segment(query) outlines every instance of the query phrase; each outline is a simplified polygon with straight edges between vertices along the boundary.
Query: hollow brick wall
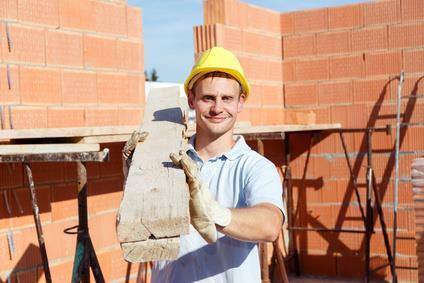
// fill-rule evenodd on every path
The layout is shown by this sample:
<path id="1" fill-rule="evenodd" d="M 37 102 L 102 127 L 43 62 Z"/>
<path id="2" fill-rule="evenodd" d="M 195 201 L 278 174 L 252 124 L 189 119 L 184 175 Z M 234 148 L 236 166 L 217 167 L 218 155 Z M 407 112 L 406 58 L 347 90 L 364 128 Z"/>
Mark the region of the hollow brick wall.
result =
<path id="1" fill-rule="evenodd" d="M 298 118 L 298 113 L 314 114 L 317 123 L 341 123 L 343 128 L 384 127 L 389 124 L 395 126 L 396 98 L 400 70 L 404 70 L 406 78 L 402 95 L 415 95 L 424 94 L 424 2 L 420 0 L 388 0 L 336 7 L 286 13 L 280 13 L 233 0 L 207 0 L 204 5 L 205 25 L 194 28 L 195 55 L 211 46 L 220 45 L 234 51 L 239 58 L 254 88 L 240 120 L 249 120 L 254 124 L 268 124 L 289 123 Z M 295 212 L 294 225 L 303 227 L 364 229 L 339 134 L 321 133 L 309 149 L 311 133 L 291 135 L 291 145 Z M 295 232 L 295 238 L 300 254 L 302 272 L 312 274 L 360 278 L 364 273 L 364 254 L 365 236 L 360 234 L 303 232 Z M 401 131 L 400 177 L 398 223 L 397 257 L 398 277 L 405 282 L 417 282 L 417 266 L 414 216 L 410 175 L 410 161 L 424 153 L 424 127 L 412 126 Z M 374 133 L 372 142 L 373 162 L 390 236 L 393 225 L 392 203 L 393 199 L 394 158 L 393 153 L 395 130 L 390 133 Z M 353 169 L 353 174 L 358 180 L 362 205 L 365 206 L 366 133 L 345 133 L 344 137 Z M 424 122 L 424 99 L 405 99 L 402 104 L 402 122 Z M 380 224 L 376 219 L 376 232 L 371 239 L 371 266 L 375 267 L 387 262 Z M 268 140 L 266 153 L 278 166 L 282 164 L 283 146 L 278 142 Z M 390 279 L 390 270 L 384 267 L 373 276 L 378 279 Z"/>
<path id="2" fill-rule="evenodd" d="M 0 105 L 3 117 L 3 128 L 28 128 L 139 125 L 144 107 L 144 73 L 141 10 L 127 5 L 127 0 L 104 1 L 100 0 L 0 0 Z M 23 168 L 20 164 L 12 165 L 0 164 L 0 282 L 6 282 L 9 275 L 12 282 L 45 282 L 28 190 Z M 106 282 L 141 282 L 146 275 L 145 266 L 138 264 L 131 265 L 123 260 L 115 229 L 115 218 L 122 194 L 123 180 L 120 155 L 123 143 L 102 144 L 102 148 L 110 148 L 111 161 L 103 163 L 88 163 L 88 208 L 90 233 Z M 32 166 L 53 282 L 71 282 L 72 266 L 76 245 L 76 235 L 66 235 L 62 230 L 78 224 L 76 166 L 70 163 L 34 163 Z M 10 231 L 13 235 L 15 251 L 11 257 L 7 236 Z M 22 215 L 15 200 L 13 190 L 23 206 Z M 7 196 L 12 215 L 8 214 L 3 195 Z"/>

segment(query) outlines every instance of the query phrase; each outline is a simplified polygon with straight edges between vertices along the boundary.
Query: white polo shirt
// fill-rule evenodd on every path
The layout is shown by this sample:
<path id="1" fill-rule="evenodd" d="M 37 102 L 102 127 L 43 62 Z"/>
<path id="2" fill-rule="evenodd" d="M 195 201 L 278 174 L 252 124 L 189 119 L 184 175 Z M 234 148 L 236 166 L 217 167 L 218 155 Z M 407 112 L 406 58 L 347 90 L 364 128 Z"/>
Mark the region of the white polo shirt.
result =
<path id="1" fill-rule="evenodd" d="M 218 232 L 218 242 L 209 245 L 190 224 L 189 234 L 180 237 L 180 250 L 178 259 L 171 261 L 160 261 L 154 262 L 152 270 L 152 283 L 215 282 L 260 282 L 260 267 L 257 243 L 240 241 Z M 250 148 L 245 142 L 243 137 L 239 135 L 235 144 L 231 150 L 207 161 L 203 162 L 193 147 L 195 137 L 191 137 L 188 154 L 197 164 L 202 176 L 202 181 L 208 184 L 211 193 L 220 204 L 229 208 L 240 208 L 253 206 L 262 203 L 270 203 L 284 211 L 282 200 L 282 184 L 274 164 Z"/>

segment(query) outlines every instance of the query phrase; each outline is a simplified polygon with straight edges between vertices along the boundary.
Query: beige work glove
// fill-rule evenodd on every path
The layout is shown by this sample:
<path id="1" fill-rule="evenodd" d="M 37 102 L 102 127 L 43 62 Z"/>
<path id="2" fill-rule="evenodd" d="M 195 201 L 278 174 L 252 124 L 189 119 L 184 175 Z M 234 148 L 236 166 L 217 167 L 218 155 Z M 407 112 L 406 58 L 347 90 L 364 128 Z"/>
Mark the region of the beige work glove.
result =
<path id="1" fill-rule="evenodd" d="M 195 162 L 183 151 L 180 151 L 179 154 L 171 153 L 170 157 L 174 164 L 182 167 L 186 175 L 190 193 L 190 200 L 189 204 L 191 221 L 192 224 L 202 237 L 209 243 L 217 242 L 217 232 L 215 224 L 224 227 L 230 224 L 231 220 L 231 210 L 222 206 L 211 196 L 208 186 L 201 182 L 200 173 Z"/>
<path id="2" fill-rule="evenodd" d="M 140 143 L 144 141 L 148 135 L 148 132 L 142 132 L 134 131 L 129 139 L 124 146 L 123 150 L 122 151 L 122 160 L 123 172 L 125 179 L 126 179 L 128 175 L 129 167 L 131 166 L 132 158 L 135 149 L 138 143 Z"/>

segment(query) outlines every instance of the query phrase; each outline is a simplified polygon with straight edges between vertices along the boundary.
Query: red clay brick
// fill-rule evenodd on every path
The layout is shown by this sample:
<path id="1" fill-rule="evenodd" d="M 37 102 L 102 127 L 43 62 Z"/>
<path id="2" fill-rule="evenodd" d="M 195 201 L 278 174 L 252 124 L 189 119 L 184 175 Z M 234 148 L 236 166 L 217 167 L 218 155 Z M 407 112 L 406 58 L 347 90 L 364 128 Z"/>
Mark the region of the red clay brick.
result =
<path id="1" fill-rule="evenodd" d="M 242 41 L 243 51 L 249 53 L 260 54 L 261 56 L 265 55 L 266 56 L 271 56 L 281 58 L 282 50 L 281 36 L 276 36 L 266 35 L 258 33 L 244 31 Z"/>
<path id="2" fill-rule="evenodd" d="M 115 68 L 118 66 L 117 55 L 117 44 L 116 40 L 98 37 L 90 36 L 86 35 L 84 38 L 84 62 L 86 67 L 91 68 Z"/>
<path id="3" fill-rule="evenodd" d="M 17 1 L 15 0 L 5 0 L 0 2 L 0 18 L 5 19 L 17 19 L 18 15 L 17 6 Z"/>
<path id="4" fill-rule="evenodd" d="M 48 65 L 66 65 L 82 67 L 83 63 L 82 35 L 74 33 L 51 31 L 51 30 L 46 32 L 46 61 Z"/>
<path id="5" fill-rule="evenodd" d="M 138 71 L 142 71 L 144 68 L 143 56 L 144 52 L 144 48 L 143 44 L 139 42 L 129 41 L 117 40 L 117 55 L 119 64 L 118 65 L 119 68 L 125 70 Z"/>
<path id="6" fill-rule="evenodd" d="M 360 103 L 367 102 L 382 103 L 385 101 L 390 100 L 391 86 L 389 79 L 375 79 L 371 80 L 355 80 L 353 83 L 353 88 L 354 92 L 353 96 L 355 104 Z"/>
<path id="7" fill-rule="evenodd" d="M 406 22 L 411 21 L 420 20 L 424 19 L 424 2 L 420 0 L 403 0 L 401 1 L 402 5 L 402 22 Z"/>
<path id="8" fill-rule="evenodd" d="M 74 217 L 78 217 L 78 204 L 77 200 L 78 190 L 76 182 L 71 184 L 59 184 L 52 186 L 51 213 L 52 220 L 53 222 L 68 218 Z"/>
<path id="9" fill-rule="evenodd" d="M 111 168 L 107 170 L 101 170 L 105 175 L 102 179 L 90 182 L 90 186 L 88 202 L 88 206 L 90 215 L 96 214 L 105 211 L 109 210 L 118 209 L 122 195 L 123 183 L 123 179 L 119 176 L 114 178 L 108 177 L 110 172 L 115 173 L 115 176 L 122 174 L 120 166 L 121 164 L 118 159 L 120 158 L 118 153 L 118 156 L 113 164 L 110 162 L 101 164 L 101 166 L 108 166 Z M 105 172 L 105 171 L 111 171 L 107 174 Z"/>
<path id="10" fill-rule="evenodd" d="M 362 7 L 359 3 L 358 5 L 352 5 L 344 6 L 340 7 L 328 8 L 328 15 L 329 29 L 346 28 L 361 27 L 363 24 L 363 16 Z"/>
<path id="11" fill-rule="evenodd" d="M 95 1 L 94 4 L 95 26 L 97 32 L 114 34 L 119 35 L 127 35 L 126 9 L 125 5 L 119 5 L 103 2 L 99 2 Z"/>
<path id="12" fill-rule="evenodd" d="M 310 55 L 314 55 L 316 52 L 316 37 L 314 34 L 310 35 L 306 34 L 307 35 L 296 35 L 283 37 L 283 54 L 284 58 L 304 56 Z"/>
<path id="13" fill-rule="evenodd" d="M 328 30 L 328 9 L 318 9 L 316 10 L 304 11 L 294 12 L 294 29 L 296 33 L 305 32 Z"/>
<path id="14" fill-rule="evenodd" d="M 376 28 L 356 30 L 352 32 L 352 51 L 366 51 L 384 49 L 388 49 L 388 34 L 387 29 L 384 25 L 384 27 L 380 27 Z"/>
<path id="15" fill-rule="evenodd" d="M 144 109 L 139 107 L 135 108 L 134 107 L 130 108 L 128 107 L 124 107 L 126 108 L 121 108 L 120 107 L 118 117 L 119 115 L 119 125 L 139 125 L 142 123 L 143 117 Z"/>
<path id="16" fill-rule="evenodd" d="M 418 46 L 424 46 L 424 23 L 417 22 L 419 23 L 413 23 L 402 25 L 397 25 L 389 26 L 389 48 L 402 48 Z"/>
<path id="17" fill-rule="evenodd" d="M 280 33 L 280 13 L 273 11 L 268 10 L 260 7 L 247 5 L 247 25 L 251 27 L 269 32 Z M 240 11 L 234 11 L 234 14 L 238 16 Z"/>
<path id="18" fill-rule="evenodd" d="M 102 104 L 117 104 L 128 103 L 128 77 L 124 75 L 119 74 L 99 73 L 97 75 L 97 84 L 98 102 Z"/>
<path id="19" fill-rule="evenodd" d="M 319 105 L 347 103 L 350 104 L 353 102 L 353 89 L 352 82 L 350 81 L 348 82 L 340 82 L 320 83 L 318 86 L 318 103 Z"/>
<path id="20" fill-rule="evenodd" d="M 296 80 L 321 80 L 328 79 L 329 69 L 328 59 L 317 59 L 315 60 L 301 61 L 297 61 L 295 67 L 295 76 Z"/>
<path id="21" fill-rule="evenodd" d="M 78 0 L 59 0 L 60 27 L 83 30 L 95 30 L 94 9 L 94 1 Z"/>
<path id="22" fill-rule="evenodd" d="M 118 243 L 116 236 L 116 228 L 115 224 L 116 220 L 116 211 L 111 212 L 93 216 L 89 219 L 90 235 L 97 240 L 92 242 L 96 251 L 102 248 L 112 246 Z"/>
<path id="23" fill-rule="evenodd" d="M 20 102 L 19 91 L 19 70 L 17 65 L 9 65 L 10 81 L 10 89 L 9 84 L 7 78 L 7 65 L 0 65 L 0 104 L 12 104 L 16 104 Z"/>
<path id="24" fill-rule="evenodd" d="M 94 72 L 76 71 L 64 70 L 62 73 L 62 100 L 64 104 L 93 104 L 97 103 L 97 98 L 96 75 Z"/>
<path id="25" fill-rule="evenodd" d="M 86 121 L 86 126 L 114 126 L 119 124 L 118 110 L 115 108 L 107 108 L 100 107 L 96 108 L 87 108 L 85 113 Z"/>
<path id="26" fill-rule="evenodd" d="M 342 31 L 344 32 L 340 32 L 322 33 L 317 35 L 317 53 L 320 54 L 343 53 L 350 52 L 350 32 L 346 31 Z"/>
<path id="27" fill-rule="evenodd" d="M 364 64 L 362 55 L 358 55 L 354 56 L 347 56 L 330 58 L 329 63 L 330 67 L 330 79 L 337 78 L 358 78 L 364 76 Z"/>
<path id="28" fill-rule="evenodd" d="M 290 34 L 294 32 L 294 13 L 282 13 L 280 16 L 281 30 L 281 34 L 285 35 Z"/>
<path id="29" fill-rule="evenodd" d="M 365 55 L 365 70 L 366 76 L 380 75 L 391 74 L 399 74 L 402 68 L 402 56 L 401 52 L 385 52 L 383 53 L 374 53 Z"/>
<path id="30" fill-rule="evenodd" d="M 243 51 L 243 33 L 240 29 L 232 27 L 223 26 L 222 29 L 222 40 L 225 47 L 231 50 L 236 51 Z M 203 42 L 199 45 L 201 52 L 209 47 L 204 41 L 208 40 L 206 35 L 202 34 L 204 35 L 199 34 L 199 38 L 197 38 Z"/>
<path id="31" fill-rule="evenodd" d="M 20 163 L 14 164 L 16 165 L 11 164 L 1 163 L 0 166 L 0 188 L 10 188 L 14 187 L 14 188 L 23 186 L 23 168 L 21 164 Z"/>
<path id="32" fill-rule="evenodd" d="M 302 252 L 302 256 L 301 256 L 303 271 L 308 274 L 332 276 L 336 275 L 336 259 L 333 255 L 317 254 L 313 254 L 309 251 L 305 252 Z"/>
<path id="33" fill-rule="evenodd" d="M 46 107 L 40 107 L 18 106 L 12 106 L 12 121 L 14 129 L 20 129 L 43 128 L 47 128 L 47 112 Z"/>
<path id="34" fill-rule="evenodd" d="M 17 273 L 17 281 L 18 283 L 31 282 L 37 282 L 37 268 L 26 271 L 21 271 Z"/>
<path id="35" fill-rule="evenodd" d="M 132 37 L 141 39 L 142 35 L 142 12 L 140 8 L 136 7 L 127 6 L 127 11 L 126 9 L 127 15 L 127 29 L 128 37 Z"/>
<path id="36" fill-rule="evenodd" d="M 80 127 L 86 126 L 85 125 L 84 108 L 66 108 L 63 107 L 59 108 L 48 108 L 48 127 L 51 128 Z"/>
<path id="37" fill-rule="evenodd" d="M 67 261 L 65 262 L 60 262 L 55 264 L 51 264 L 50 269 L 51 273 L 52 281 L 57 282 L 70 282 L 72 279 L 72 272 L 68 272 L 72 270 L 73 265 L 72 261 Z"/>
<path id="38" fill-rule="evenodd" d="M 282 62 L 268 59 L 242 57 L 239 58 L 248 79 L 259 80 L 277 81 L 281 81 L 282 75 Z"/>
<path id="39" fill-rule="evenodd" d="M 20 67 L 20 88 L 22 103 L 41 104 L 59 104 L 61 101 L 61 76 L 59 71 L 54 69 L 37 68 L 27 67 Z"/>
<path id="40" fill-rule="evenodd" d="M 404 71 L 408 73 L 423 73 L 424 71 L 424 50 L 407 50 L 403 52 L 404 60 Z"/>
<path id="41" fill-rule="evenodd" d="M 6 32 L 2 33 L 3 40 L 1 41 L 3 58 L 4 62 L 15 62 L 13 61 L 21 62 L 39 64 L 45 64 L 45 34 L 43 29 L 35 28 L 31 28 L 23 27 L 19 25 L 9 23 L 8 25 L 10 37 L 13 45 L 9 53 L 8 44 L 6 38 Z"/>
<path id="42" fill-rule="evenodd" d="M 281 105 L 284 103 L 282 86 L 264 85 L 263 84 L 259 85 L 252 84 L 251 86 L 252 88 L 252 92 L 253 96 L 248 98 L 250 99 L 255 97 L 256 100 L 258 104 L 269 105 Z"/>
<path id="43" fill-rule="evenodd" d="M 285 84 L 284 88 L 285 106 L 306 105 L 317 105 L 317 89 L 316 84 L 289 85 Z"/>
<path id="44" fill-rule="evenodd" d="M 401 12 L 400 5 L 400 0 L 389 0 L 387 1 L 381 1 L 375 2 L 363 3 L 364 15 L 364 20 L 365 26 L 376 25 L 391 23 L 395 23 L 400 22 L 401 17 L 400 12 Z"/>
<path id="45" fill-rule="evenodd" d="M 283 82 L 287 81 L 291 81 L 295 80 L 295 61 L 283 61 L 282 66 L 282 76 Z"/>
<path id="46" fill-rule="evenodd" d="M 57 27 L 59 26 L 59 17 L 58 0 L 18 0 L 18 10 L 19 20 L 22 22 L 28 22 Z"/>

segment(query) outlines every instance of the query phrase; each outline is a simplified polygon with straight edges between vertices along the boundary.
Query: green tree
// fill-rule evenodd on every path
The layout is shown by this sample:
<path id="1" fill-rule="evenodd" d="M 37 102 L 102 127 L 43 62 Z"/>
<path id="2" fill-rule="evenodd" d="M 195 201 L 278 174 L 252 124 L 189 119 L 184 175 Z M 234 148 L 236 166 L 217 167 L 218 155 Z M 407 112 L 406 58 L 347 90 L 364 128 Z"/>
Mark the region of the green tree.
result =
<path id="1" fill-rule="evenodd" d="M 158 82 L 159 77 L 155 68 L 153 68 L 151 72 L 150 81 L 156 82 L 157 80 Z"/>

